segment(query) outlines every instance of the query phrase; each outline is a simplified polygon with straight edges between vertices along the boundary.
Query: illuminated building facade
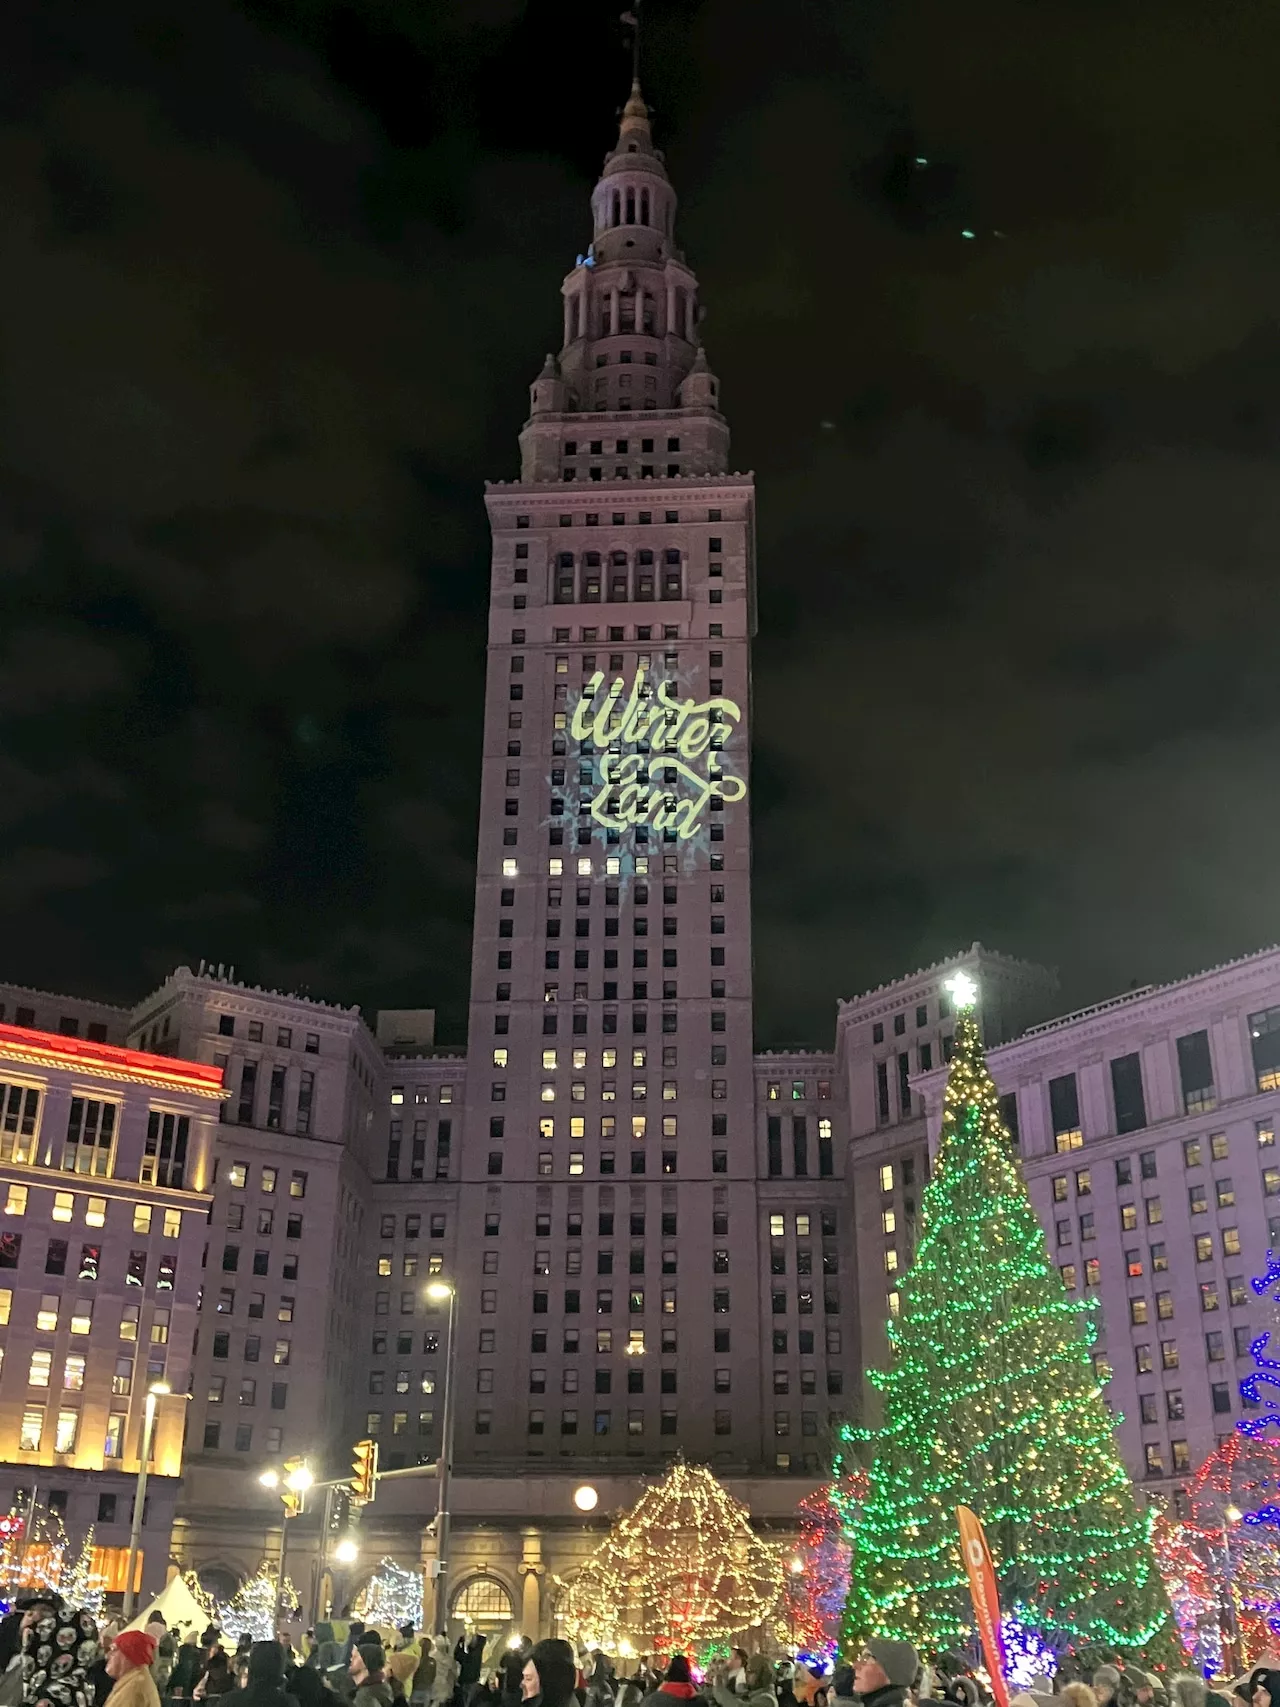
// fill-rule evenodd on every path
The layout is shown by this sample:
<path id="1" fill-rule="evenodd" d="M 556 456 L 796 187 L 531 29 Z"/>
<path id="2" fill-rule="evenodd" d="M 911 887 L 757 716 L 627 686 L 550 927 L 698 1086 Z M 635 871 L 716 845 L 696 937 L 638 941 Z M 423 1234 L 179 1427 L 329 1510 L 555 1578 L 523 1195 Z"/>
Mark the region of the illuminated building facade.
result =
<path id="1" fill-rule="evenodd" d="M 3 1324 L 3 1361 L 0 1365 L 0 1505 L 25 1507 L 31 1499 L 60 1517 L 73 1540 L 93 1529 L 102 1571 L 111 1590 L 122 1590 L 147 1391 L 161 1385 L 172 1391 L 159 1399 L 142 1542 L 149 1570 L 163 1582 L 177 1497 L 221 1087 L 217 1069 L 72 1035 L 104 1022 L 97 1004 L 61 1003 L 61 1034 L 0 1023 L 0 1320 Z M 33 992 L 15 992 L 26 1011 Z"/>

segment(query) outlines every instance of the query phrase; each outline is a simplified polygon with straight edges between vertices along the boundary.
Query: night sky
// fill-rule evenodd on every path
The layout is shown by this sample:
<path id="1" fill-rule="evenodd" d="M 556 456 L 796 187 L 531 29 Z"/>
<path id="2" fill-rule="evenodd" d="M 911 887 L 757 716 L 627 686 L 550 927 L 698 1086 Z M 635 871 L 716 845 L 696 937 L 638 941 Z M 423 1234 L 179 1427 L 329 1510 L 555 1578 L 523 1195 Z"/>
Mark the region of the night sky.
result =
<path id="1" fill-rule="evenodd" d="M 980 940 L 1061 967 L 1064 1007 L 1201 967 L 1280 939 L 1280 331 L 1280 11 L 1266 0 L 646 0 L 645 90 L 682 204 L 678 237 L 703 285 L 705 340 L 734 434 L 734 465 L 758 475 L 760 612 L 754 703 L 755 938 L 759 1042 L 828 1042 L 836 1000 Z M 15 0 L 0 13 L 0 977 L 131 1002 L 177 962 L 234 961 L 239 977 L 372 1008 L 436 1004 L 446 1041 L 464 1037 L 488 570 L 482 480 L 513 477 L 529 382 L 560 335 L 559 280 L 589 239 L 588 192 L 615 130 L 629 70 L 614 0 L 183 2 Z"/>

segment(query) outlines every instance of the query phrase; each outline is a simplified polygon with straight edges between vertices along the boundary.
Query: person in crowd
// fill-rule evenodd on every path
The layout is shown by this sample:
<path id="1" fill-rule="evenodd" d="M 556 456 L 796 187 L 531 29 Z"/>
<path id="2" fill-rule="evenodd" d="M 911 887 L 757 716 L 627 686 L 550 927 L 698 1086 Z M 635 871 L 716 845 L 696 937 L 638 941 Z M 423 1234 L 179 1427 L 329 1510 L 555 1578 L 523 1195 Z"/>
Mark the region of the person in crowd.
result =
<path id="1" fill-rule="evenodd" d="M 419 1643 L 419 1658 L 412 1682 L 410 1699 L 414 1707 L 424 1707 L 430 1696 L 435 1675 L 437 1662 L 433 1645 L 424 1631 Z"/>
<path id="2" fill-rule="evenodd" d="M 212 1644 L 220 1642 L 221 1636 L 221 1626 L 218 1620 L 215 1618 L 210 1620 L 200 1638 L 200 1646 L 202 1650 L 208 1650 Z"/>
<path id="3" fill-rule="evenodd" d="M 354 1649 L 349 1666 L 350 1675 L 355 1685 L 353 1707 L 392 1707 L 393 1696 L 385 1674 L 385 1654 L 381 1644 L 375 1639 L 364 1640 Z"/>
<path id="4" fill-rule="evenodd" d="M 865 1707 L 903 1707 L 920 1669 L 920 1660 L 916 1649 L 908 1642 L 875 1637 L 865 1643 L 854 1666 L 854 1688 Z"/>
<path id="5" fill-rule="evenodd" d="M 204 1700 L 214 1698 L 230 1692 L 236 1686 L 228 1656 L 221 1643 L 215 1641 L 206 1652 L 204 1671 L 191 1693 L 193 1700 Z"/>
<path id="6" fill-rule="evenodd" d="M 168 1681 L 170 1698 L 177 1700 L 189 1699 L 203 1671 L 203 1655 L 195 1637 L 195 1626 L 188 1626 L 178 1647 Z"/>
<path id="7" fill-rule="evenodd" d="M 342 1664 L 349 1669 L 357 1645 L 364 1639 L 365 1631 L 365 1623 L 360 1620 L 352 1620 L 348 1626 L 348 1633 L 344 1648 Z"/>
<path id="8" fill-rule="evenodd" d="M 546 1638 L 534 1644 L 525 1663 L 522 1674 L 522 1688 L 525 1699 L 538 1703 L 538 1707 L 566 1707 L 574 1697 L 577 1675 L 576 1657 L 568 1641 L 557 1638 Z"/>
<path id="9" fill-rule="evenodd" d="M 94 1694 L 86 1674 L 100 1653 L 97 1628 L 91 1613 L 68 1610 L 59 1598 L 58 1609 L 52 1609 L 48 1600 L 42 1600 L 24 1612 L 22 1675 L 24 1707 L 90 1707 Z"/>
<path id="10" fill-rule="evenodd" d="M 1092 1685 L 1099 1707 L 1118 1707 L 1121 1687 L 1121 1674 L 1119 1668 L 1110 1662 L 1099 1665 L 1095 1670 L 1092 1677 Z"/>
<path id="11" fill-rule="evenodd" d="M 712 1699 L 721 1707 L 742 1707 L 742 1703 L 749 1703 L 751 1707 L 777 1707 L 773 1668 L 767 1657 L 759 1653 L 746 1656 L 740 1684 L 727 1681 L 712 1688 Z"/>
<path id="12" fill-rule="evenodd" d="M 411 1649 L 395 1650 L 386 1657 L 386 1667 L 387 1681 L 392 1691 L 394 1701 L 400 1704 L 407 1703 L 417 1665 L 417 1656 Z"/>
<path id="13" fill-rule="evenodd" d="M 831 1707 L 856 1707 L 853 1680 L 853 1666 L 846 1664 L 840 1664 L 835 1667 L 831 1678 L 830 1697 Z"/>
<path id="14" fill-rule="evenodd" d="M 315 1625 L 315 1643 L 307 1660 L 307 1664 L 315 1669 L 322 1678 L 327 1678 L 330 1673 L 349 1664 L 349 1654 L 344 1660 L 345 1644 L 336 1640 L 333 1625 L 323 1621 Z"/>
<path id="15" fill-rule="evenodd" d="M 286 1665 L 285 1689 L 298 1703 L 298 1707 L 326 1707 L 332 1699 L 317 1671 L 308 1664 Z"/>
<path id="16" fill-rule="evenodd" d="M 177 1644 L 164 1616 L 157 1611 L 148 1616 L 145 1626 L 146 1633 L 152 1636 L 156 1644 L 156 1653 L 151 1668 L 158 1692 L 162 1697 L 167 1693 L 169 1678 L 176 1658 Z"/>
<path id="17" fill-rule="evenodd" d="M 507 1707 L 515 1707 L 521 1697 L 521 1673 L 531 1645 L 525 1635 L 519 1635 L 505 1648 L 498 1662 L 498 1669 L 501 1679 L 503 1700 Z"/>
<path id="18" fill-rule="evenodd" d="M 421 1644 L 412 1622 L 407 1622 L 398 1627 L 395 1652 L 413 1651 L 416 1656 L 420 1651 Z"/>
<path id="19" fill-rule="evenodd" d="M 114 1707 L 159 1707 L 159 1695 L 152 1670 L 156 1652 L 156 1640 L 146 1629 L 121 1631 L 113 1640 L 105 1662 L 105 1671 L 114 1684 L 106 1700 Z"/>
<path id="20" fill-rule="evenodd" d="M 485 1641 L 483 1635 L 474 1631 L 470 1637 L 460 1636 L 454 1648 L 453 1656 L 458 1668 L 457 1685 L 465 1702 L 472 1686 L 480 1680 Z"/>
<path id="21" fill-rule="evenodd" d="M 458 1670 L 453 1651 L 453 1646 L 446 1634 L 441 1632 L 434 1637 L 432 1646 L 435 1669 L 429 1698 L 434 1707 L 439 1707 L 452 1699 Z"/>
<path id="22" fill-rule="evenodd" d="M 222 1707 L 299 1707 L 296 1698 L 286 1693 L 284 1685 L 285 1667 L 285 1649 L 278 1640 L 252 1641 L 245 1666 L 245 1683 L 224 1695 Z"/>
<path id="23" fill-rule="evenodd" d="M 646 1707 L 673 1707 L 673 1703 L 691 1701 L 698 1693 L 692 1681 L 689 1659 L 683 1654 L 673 1654 L 670 1659 L 664 1678 L 655 1691 L 646 1698 Z"/>

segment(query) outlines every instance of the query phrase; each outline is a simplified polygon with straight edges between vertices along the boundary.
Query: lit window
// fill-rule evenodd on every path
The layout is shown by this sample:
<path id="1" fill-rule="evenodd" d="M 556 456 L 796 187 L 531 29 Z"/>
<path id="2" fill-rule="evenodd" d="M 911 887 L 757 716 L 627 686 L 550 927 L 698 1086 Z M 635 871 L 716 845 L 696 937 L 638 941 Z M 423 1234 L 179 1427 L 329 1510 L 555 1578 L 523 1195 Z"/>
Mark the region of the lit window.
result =
<path id="1" fill-rule="evenodd" d="M 504 1047 L 500 1048 L 495 1048 L 492 1053 L 492 1063 L 494 1067 L 506 1068 L 508 1061 L 508 1050 Z"/>
<path id="2" fill-rule="evenodd" d="M 6 1214 L 18 1216 L 25 1215 L 28 1201 L 29 1189 L 26 1185 L 9 1184 L 8 1188 L 5 1209 Z"/>
<path id="3" fill-rule="evenodd" d="M 882 1230 L 887 1236 L 896 1233 L 896 1214 L 894 1210 L 889 1209 L 882 1212 Z"/>
<path id="4" fill-rule="evenodd" d="M 42 1295 L 40 1307 L 37 1312 L 36 1322 L 37 1332 L 54 1332 L 57 1328 L 59 1308 L 59 1295 Z"/>
<path id="5" fill-rule="evenodd" d="M 54 1203 L 52 1211 L 52 1220 L 60 1222 L 70 1222 L 73 1216 L 74 1208 L 74 1195 L 69 1192 L 57 1191 L 54 1195 Z"/>
<path id="6" fill-rule="evenodd" d="M 165 1209 L 163 1223 L 163 1237 L 167 1239 L 179 1239 L 181 1231 L 181 1211 L 174 1209 Z"/>
<path id="7" fill-rule="evenodd" d="M 133 1232 L 140 1234 L 148 1234 L 151 1228 L 152 1214 L 152 1208 L 149 1204 L 135 1203 L 133 1217 Z"/>
<path id="8" fill-rule="evenodd" d="M 590 876 L 592 873 L 592 862 L 590 856 L 579 856 L 577 860 L 577 874 L 580 876 Z"/>
<path id="9" fill-rule="evenodd" d="M 503 858 L 502 865 L 502 875 L 505 877 L 514 877 L 518 875 L 518 861 L 513 857 Z"/>
<path id="10" fill-rule="evenodd" d="M 606 859 L 606 875 L 619 875 L 620 871 L 620 859 L 616 856 L 608 856 Z"/>
<path id="11" fill-rule="evenodd" d="M 785 1218 L 783 1214 L 770 1214 L 769 1221 L 769 1229 L 771 1237 L 782 1237 L 785 1232 Z"/>
<path id="12" fill-rule="evenodd" d="M 234 1189 L 243 1189 L 246 1183 L 247 1175 L 247 1164 L 242 1161 L 236 1161 L 231 1163 L 228 1169 L 228 1185 Z"/>
<path id="13" fill-rule="evenodd" d="M 71 1354 L 64 1361 L 63 1388 L 69 1391 L 79 1391 L 83 1389 L 86 1360 L 84 1354 Z"/>
<path id="14" fill-rule="evenodd" d="M 886 1272 L 893 1273 L 897 1271 L 898 1267 L 898 1252 L 893 1247 L 886 1250 L 884 1258 L 884 1264 Z"/>
<path id="15" fill-rule="evenodd" d="M 46 1388 L 50 1385 L 52 1353 L 45 1350 L 35 1350 L 31 1353 L 28 1386 Z"/>
<path id="16" fill-rule="evenodd" d="M 894 1186 L 894 1170 L 892 1164 L 883 1164 L 880 1169 L 880 1186 L 882 1191 L 891 1191 Z"/>
<path id="17" fill-rule="evenodd" d="M 89 1197 L 86 1201 L 85 1221 L 88 1226 L 100 1228 L 105 1225 L 107 1206 L 107 1200 L 99 1197 Z"/>
<path id="18" fill-rule="evenodd" d="M 554 877 L 561 876 L 563 872 L 563 860 L 559 857 L 551 857 L 548 862 L 548 869 L 549 875 Z"/>
<path id="19" fill-rule="evenodd" d="M 92 1302 L 83 1300 L 77 1302 L 73 1307 L 70 1319 L 70 1330 L 73 1335 L 87 1335 L 91 1332 L 92 1324 Z"/>
<path id="20" fill-rule="evenodd" d="M 571 1176 L 584 1174 L 584 1154 L 580 1152 L 569 1152 L 569 1166 L 568 1171 Z"/>
<path id="21" fill-rule="evenodd" d="M 24 1409 L 21 1420 L 19 1444 L 19 1450 L 35 1452 L 40 1451 L 44 1420 L 44 1410 L 34 1407 Z"/>
<path id="22" fill-rule="evenodd" d="M 555 1083 L 545 1082 L 541 1085 L 540 1092 L 540 1099 L 544 1102 L 553 1102 L 555 1099 Z"/>
<path id="23" fill-rule="evenodd" d="M 553 1049 L 544 1049 L 542 1053 L 542 1064 L 543 1070 L 556 1070 L 558 1065 L 557 1051 Z M 585 1051 L 583 1051 L 584 1061 L 585 1065 Z"/>

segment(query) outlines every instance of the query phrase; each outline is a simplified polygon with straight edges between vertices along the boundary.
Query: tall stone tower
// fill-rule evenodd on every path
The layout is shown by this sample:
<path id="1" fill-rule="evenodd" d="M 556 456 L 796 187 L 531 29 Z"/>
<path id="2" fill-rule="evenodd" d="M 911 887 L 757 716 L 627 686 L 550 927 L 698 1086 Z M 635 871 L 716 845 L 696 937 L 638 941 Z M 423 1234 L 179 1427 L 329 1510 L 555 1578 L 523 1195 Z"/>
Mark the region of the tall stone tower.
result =
<path id="1" fill-rule="evenodd" d="M 763 1463 L 761 1314 L 753 1102 L 748 775 L 749 645 L 753 626 L 754 494 L 751 477 L 728 472 L 728 428 L 700 340 L 697 281 L 674 243 L 675 197 L 636 82 L 592 198 L 593 239 L 563 282 L 563 345 L 533 383 L 517 481 L 487 488 L 493 555 L 459 1252 L 458 1462 L 502 1469 L 658 1461 L 677 1450 L 730 1466 Z"/>

